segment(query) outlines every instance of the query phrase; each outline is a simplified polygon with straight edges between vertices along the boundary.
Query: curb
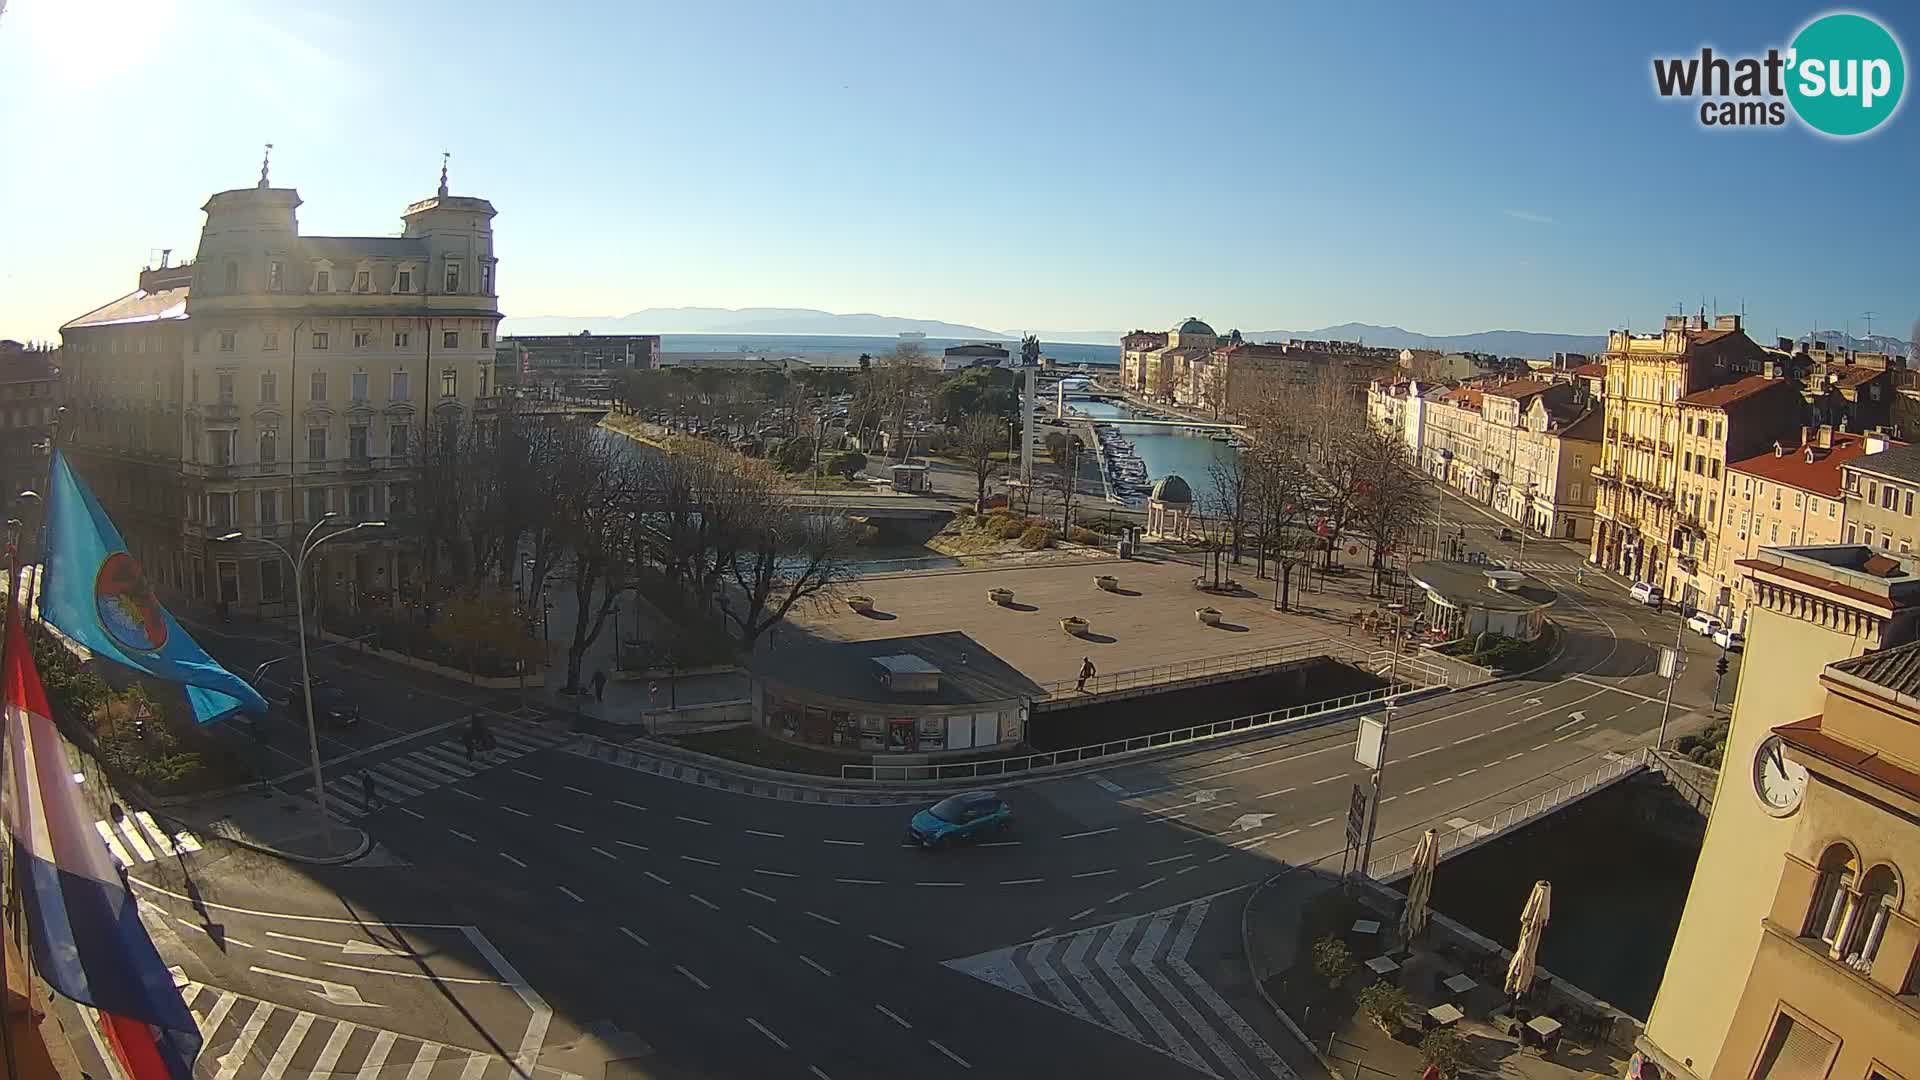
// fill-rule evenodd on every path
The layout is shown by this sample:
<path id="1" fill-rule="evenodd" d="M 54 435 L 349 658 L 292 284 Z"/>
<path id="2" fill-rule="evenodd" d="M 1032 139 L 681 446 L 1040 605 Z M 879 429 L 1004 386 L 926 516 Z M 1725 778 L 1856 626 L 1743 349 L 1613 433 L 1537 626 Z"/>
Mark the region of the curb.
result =
<path id="1" fill-rule="evenodd" d="M 1341 1077 L 1333 1063 L 1275 1000 L 1254 969 L 1251 936 L 1252 915 L 1257 898 L 1265 888 L 1294 871 L 1297 867 L 1290 867 L 1262 881 L 1248 897 L 1242 909 L 1241 928 L 1242 955 L 1250 976 L 1263 1000 L 1293 1036 L 1308 1049 L 1331 1077 Z"/>
<path id="2" fill-rule="evenodd" d="M 307 856 L 285 851 L 265 844 L 247 840 L 218 831 L 209 830 L 208 835 L 215 836 L 228 843 L 290 862 L 307 865 L 326 866 L 342 865 L 362 858 L 372 850 L 374 843 L 370 835 L 356 827 L 344 826 L 359 834 L 359 840 L 352 851 L 341 855 L 323 856 Z"/>

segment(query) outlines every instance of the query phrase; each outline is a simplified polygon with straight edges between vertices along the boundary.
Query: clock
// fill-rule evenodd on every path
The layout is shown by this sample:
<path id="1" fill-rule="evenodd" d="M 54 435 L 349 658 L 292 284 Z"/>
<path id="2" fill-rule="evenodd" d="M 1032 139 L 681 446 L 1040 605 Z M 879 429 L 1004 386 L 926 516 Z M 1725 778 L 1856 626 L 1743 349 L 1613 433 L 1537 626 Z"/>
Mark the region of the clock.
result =
<path id="1" fill-rule="evenodd" d="M 1773 734 L 1760 743 L 1753 761 L 1753 782 L 1755 791 L 1764 809 L 1774 816 L 1785 817 L 1797 811 L 1803 799 L 1809 774 L 1804 767 L 1785 756 L 1783 739 Z"/>

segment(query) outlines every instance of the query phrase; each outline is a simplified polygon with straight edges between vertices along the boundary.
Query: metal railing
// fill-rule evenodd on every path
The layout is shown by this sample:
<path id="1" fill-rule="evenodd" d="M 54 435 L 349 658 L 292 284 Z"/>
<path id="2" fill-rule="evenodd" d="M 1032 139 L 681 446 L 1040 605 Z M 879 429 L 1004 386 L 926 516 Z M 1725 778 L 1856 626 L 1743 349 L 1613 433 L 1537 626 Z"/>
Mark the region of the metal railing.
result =
<path id="1" fill-rule="evenodd" d="M 1036 702 L 1100 694 L 1176 682 L 1224 673 L 1249 670 L 1316 656 L 1332 656 L 1338 659 L 1350 658 L 1354 653 L 1341 642 L 1322 639 L 1282 644 L 1259 649 L 1199 658 L 1182 662 L 1097 675 L 1088 679 L 1083 688 L 1077 679 L 1062 679 L 1042 684 L 1043 693 L 1036 696 Z"/>
<path id="2" fill-rule="evenodd" d="M 1641 747 L 1601 766 L 1593 772 L 1526 800 L 1507 807 L 1490 816 L 1438 835 L 1440 855 L 1443 859 L 1468 847 L 1490 840 L 1647 767 L 1652 752 L 1650 747 Z M 1384 882 L 1408 871 L 1416 848 L 1415 844 L 1390 855 L 1374 860 L 1368 869 L 1370 876 Z"/>
<path id="3" fill-rule="evenodd" d="M 841 778 L 889 781 L 933 781 L 1015 776 L 1046 768 L 1185 745 L 1219 737 L 1261 730 L 1400 696 L 1421 688 L 1409 682 L 1222 721 L 1057 751 L 951 764 L 843 764 Z"/>

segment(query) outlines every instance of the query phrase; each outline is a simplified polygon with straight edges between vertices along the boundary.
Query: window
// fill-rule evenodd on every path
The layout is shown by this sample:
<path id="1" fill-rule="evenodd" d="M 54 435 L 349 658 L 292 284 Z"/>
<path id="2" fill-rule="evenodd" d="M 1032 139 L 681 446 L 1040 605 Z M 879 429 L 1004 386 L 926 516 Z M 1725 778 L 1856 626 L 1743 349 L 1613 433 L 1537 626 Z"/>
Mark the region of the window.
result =
<path id="1" fill-rule="evenodd" d="M 1904 515 L 1911 517 L 1914 513 L 1915 492 L 1911 490 L 1905 491 L 1904 506 Z"/>
<path id="2" fill-rule="evenodd" d="M 262 603 L 273 603 L 283 600 L 283 589 L 281 576 L 282 568 L 281 563 L 276 559 L 264 559 L 259 562 L 259 598 Z"/>
<path id="3" fill-rule="evenodd" d="M 330 269 L 321 269 L 316 272 L 314 291 L 324 293 L 332 292 Z"/>
<path id="4" fill-rule="evenodd" d="M 207 504 L 208 512 L 207 523 L 210 527 L 223 528 L 231 528 L 233 524 L 233 494 L 229 492 L 210 492 L 207 496 Z"/>
<path id="5" fill-rule="evenodd" d="M 456 262 L 449 262 L 446 267 L 445 280 L 445 293 L 457 293 L 460 289 L 460 264 Z"/>
<path id="6" fill-rule="evenodd" d="M 218 331 L 218 351 L 231 353 L 235 351 L 236 337 L 235 331 L 229 330 Z"/>
<path id="7" fill-rule="evenodd" d="M 396 292 L 409 293 L 413 292 L 412 285 L 412 274 L 411 270 L 400 270 L 397 275 Z"/>
<path id="8" fill-rule="evenodd" d="M 398 457 L 404 457 L 409 453 L 410 443 L 410 427 L 405 424 L 394 424 L 389 427 L 389 454 Z"/>
<path id="9" fill-rule="evenodd" d="M 225 264 L 225 288 L 228 293 L 238 291 L 239 285 L 239 267 L 237 262 L 230 261 Z"/>
<path id="10" fill-rule="evenodd" d="M 1717 500 L 1710 498 L 1707 504 L 1707 511 L 1705 518 L 1709 523 L 1717 519 L 1716 511 L 1717 507 Z M 1577 500 L 1578 495 L 1576 490 L 1575 497 Z"/>
<path id="11" fill-rule="evenodd" d="M 270 371 L 260 373 L 259 400 L 263 403 L 275 402 L 277 398 L 277 373 Z"/>
<path id="12" fill-rule="evenodd" d="M 387 513 L 389 518 L 398 518 L 405 515 L 410 499 L 410 485 L 396 483 L 389 485 L 388 490 L 389 503 Z"/>
<path id="13" fill-rule="evenodd" d="M 1851 544 L 1857 543 L 1858 539 L 1857 525 L 1849 523 L 1846 528 L 1846 543 Z"/>
<path id="14" fill-rule="evenodd" d="M 371 520 L 373 516 L 371 488 L 369 485 L 355 485 L 349 489 L 349 515 L 355 522 Z"/>
<path id="15" fill-rule="evenodd" d="M 1691 451 L 1685 451 L 1683 454 L 1683 469 L 1688 472 L 1694 472 L 1694 460 Z"/>
<path id="16" fill-rule="evenodd" d="M 268 277 L 268 291 L 277 292 L 282 290 L 283 272 L 283 263 L 277 260 L 270 260 L 267 265 Z"/>
<path id="17" fill-rule="evenodd" d="M 266 331 L 263 336 L 263 344 L 262 346 L 264 351 L 277 351 L 278 347 L 279 337 L 278 333 L 274 331 Z"/>
<path id="18" fill-rule="evenodd" d="M 352 401 L 365 403 L 368 399 L 369 387 L 369 375 L 365 372 L 355 372 L 350 374 L 350 392 Z"/>
<path id="19" fill-rule="evenodd" d="M 393 347 L 396 349 L 406 349 L 410 347 L 410 333 L 407 331 L 396 331 L 393 336 Z"/>
<path id="20" fill-rule="evenodd" d="M 1882 487 L 1882 508 L 1891 510 L 1895 508 L 1899 494 L 1899 490 L 1890 485 Z"/>
<path id="21" fill-rule="evenodd" d="M 1776 1018 L 1753 1075 L 1754 1080 L 1798 1080 L 1802 1077 L 1826 1077 L 1834 1045 L 1810 1026 L 1781 1011 Z"/>
<path id="22" fill-rule="evenodd" d="M 1801 492 L 1796 491 L 1794 501 L 1794 509 L 1798 510 L 1803 508 L 1804 497 Z"/>
<path id="23" fill-rule="evenodd" d="M 362 269 L 356 272 L 353 284 L 353 292 L 371 292 L 371 271 Z"/>
<path id="24" fill-rule="evenodd" d="M 397 370 L 391 373 L 389 400 L 399 402 L 410 400 L 410 374 L 403 370 Z"/>
<path id="25" fill-rule="evenodd" d="M 479 385 L 478 396 L 484 398 L 488 396 L 488 378 L 489 370 L 487 366 L 483 366 L 478 369 L 478 379 Z"/>
<path id="26" fill-rule="evenodd" d="M 1867 485 L 1866 496 L 1868 503 L 1876 502 L 1878 498 L 1878 482 L 1870 480 Z"/>
<path id="27" fill-rule="evenodd" d="M 277 433 L 275 429 L 268 428 L 262 431 L 259 436 L 259 463 L 269 465 L 275 463 L 277 456 Z"/>
<path id="28" fill-rule="evenodd" d="M 1769 525 L 1769 543 L 1777 543 L 1778 539 L 1778 522 Z"/>
<path id="29" fill-rule="evenodd" d="M 1832 501 L 1828 503 L 1827 512 L 1830 519 L 1836 517 L 1840 503 L 1837 501 Z"/>
<path id="30" fill-rule="evenodd" d="M 327 332 L 321 331 L 317 331 L 312 334 L 311 344 L 311 348 L 317 351 L 324 351 L 328 349 L 329 345 L 329 336 Z"/>
<path id="31" fill-rule="evenodd" d="M 480 267 L 479 292 L 483 295 L 491 295 L 492 289 L 492 272 L 493 268 L 491 264 L 483 262 Z"/>
<path id="32" fill-rule="evenodd" d="M 235 374 L 231 371 L 221 371 L 216 373 L 216 377 L 218 400 L 222 405 L 231 405 L 234 401 Z"/>
<path id="33" fill-rule="evenodd" d="M 310 374 L 310 401 L 323 402 L 327 401 L 327 373 L 323 371 L 315 371 Z"/>
<path id="34" fill-rule="evenodd" d="M 454 330 L 443 331 L 443 348 L 453 350 L 459 348 L 459 332 Z"/>
<path id="35" fill-rule="evenodd" d="M 354 330 L 352 338 L 354 349 L 365 349 L 370 347 L 372 334 L 367 330 Z"/>
<path id="36" fill-rule="evenodd" d="M 368 427 L 364 425 L 350 425 L 349 430 L 349 456 L 354 462 L 365 463 L 368 459 Z"/>
<path id="37" fill-rule="evenodd" d="M 454 368 L 447 368 L 442 371 L 441 384 L 441 396 L 446 397 L 458 396 L 458 371 Z"/>
<path id="38" fill-rule="evenodd" d="M 217 466 L 228 466 L 234 463 L 235 432 L 230 430 L 207 431 L 208 453 L 208 463 Z"/>
<path id="39" fill-rule="evenodd" d="M 323 488 L 311 488 L 306 491 L 307 516 L 306 520 L 310 522 L 318 522 L 326 515 L 328 507 L 327 491 Z"/>
<path id="40" fill-rule="evenodd" d="M 1810 513 L 1817 516 L 1820 512 L 1821 505 L 1818 497 L 1810 497 L 1808 501 Z"/>
<path id="41" fill-rule="evenodd" d="M 327 454 L 327 429 L 323 427 L 309 428 L 308 438 L 307 457 L 309 461 L 316 462 L 325 461 Z"/>
<path id="42" fill-rule="evenodd" d="M 263 525 L 273 525 L 278 523 L 278 491 L 265 490 L 258 493 L 258 522 Z"/>
<path id="43" fill-rule="evenodd" d="M 491 333 L 488 331 L 481 331 L 479 346 L 482 350 L 491 347 Z"/>
<path id="44" fill-rule="evenodd" d="M 1723 420 L 1715 420 L 1713 426 L 1714 430 L 1713 435 L 1715 439 L 1721 439 L 1723 432 Z"/>

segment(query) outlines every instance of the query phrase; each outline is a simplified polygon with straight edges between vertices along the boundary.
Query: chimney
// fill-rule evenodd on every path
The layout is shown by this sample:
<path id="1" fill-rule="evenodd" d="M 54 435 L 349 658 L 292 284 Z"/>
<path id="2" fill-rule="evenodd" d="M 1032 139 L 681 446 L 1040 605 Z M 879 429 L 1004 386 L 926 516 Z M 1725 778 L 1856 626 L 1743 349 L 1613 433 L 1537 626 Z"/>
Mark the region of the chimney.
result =
<path id="1" fill-rule="evenodd" d="M 1782 443 L 1777 440 L 1773 444 L 1773 453 L 1776 458 L 1783 458 L 1785 455 L 1785 448 Z"/>
<path id="2" fill-rule="evenodd" d="M 1776 346 L 1779 351 L 1791 354 L 1794 350 L 1794 343 L 1791 338 L 1783 337 L 1777 337 L 1776 342 Z"/>
<path id="3" fill-rule="evenodd" d="M 1778 364 L 1773 360 L 1769 359 L 1764 362 L 1763 369 L 1763 376 L 1769 380 L 1779 378 Z"/>
<path id="4" fill-rule="evenodd" d="M 1864 441 L 1866 455 L 1878 454 L 1886 450 L 1888 446 L 1888 442 L 1885 436 L 1878 433 L 1869 433 Z"/>
<path id="5" fill-rule="evenodd" d="M 1804 446 L 1809 445 L 1812 429 L 1806 425 L 1801 425 L 1800 430 L 1799 445 Z"/>
<path id="6" fill-rule="evenodd" d="M 171 249 L 162 249 L 159 267 L 161 269 L 166 269 L 169 265 Z"/>
<path id="7" fill-rule="evenodd" d="M 1818 430 L 1818 446 L 1823 449 L 1832 449 L 1833 443 L 1834 427 L 1830 424 L 1823 424 Z"/>
<path id="8" fill-rule="evenodd" d="M 1742 329 L 1742 317 L 1738 314 L 1716 314 L 1714 321 L 1714 329 L 1726 331 L 1738 331 Z"/>

